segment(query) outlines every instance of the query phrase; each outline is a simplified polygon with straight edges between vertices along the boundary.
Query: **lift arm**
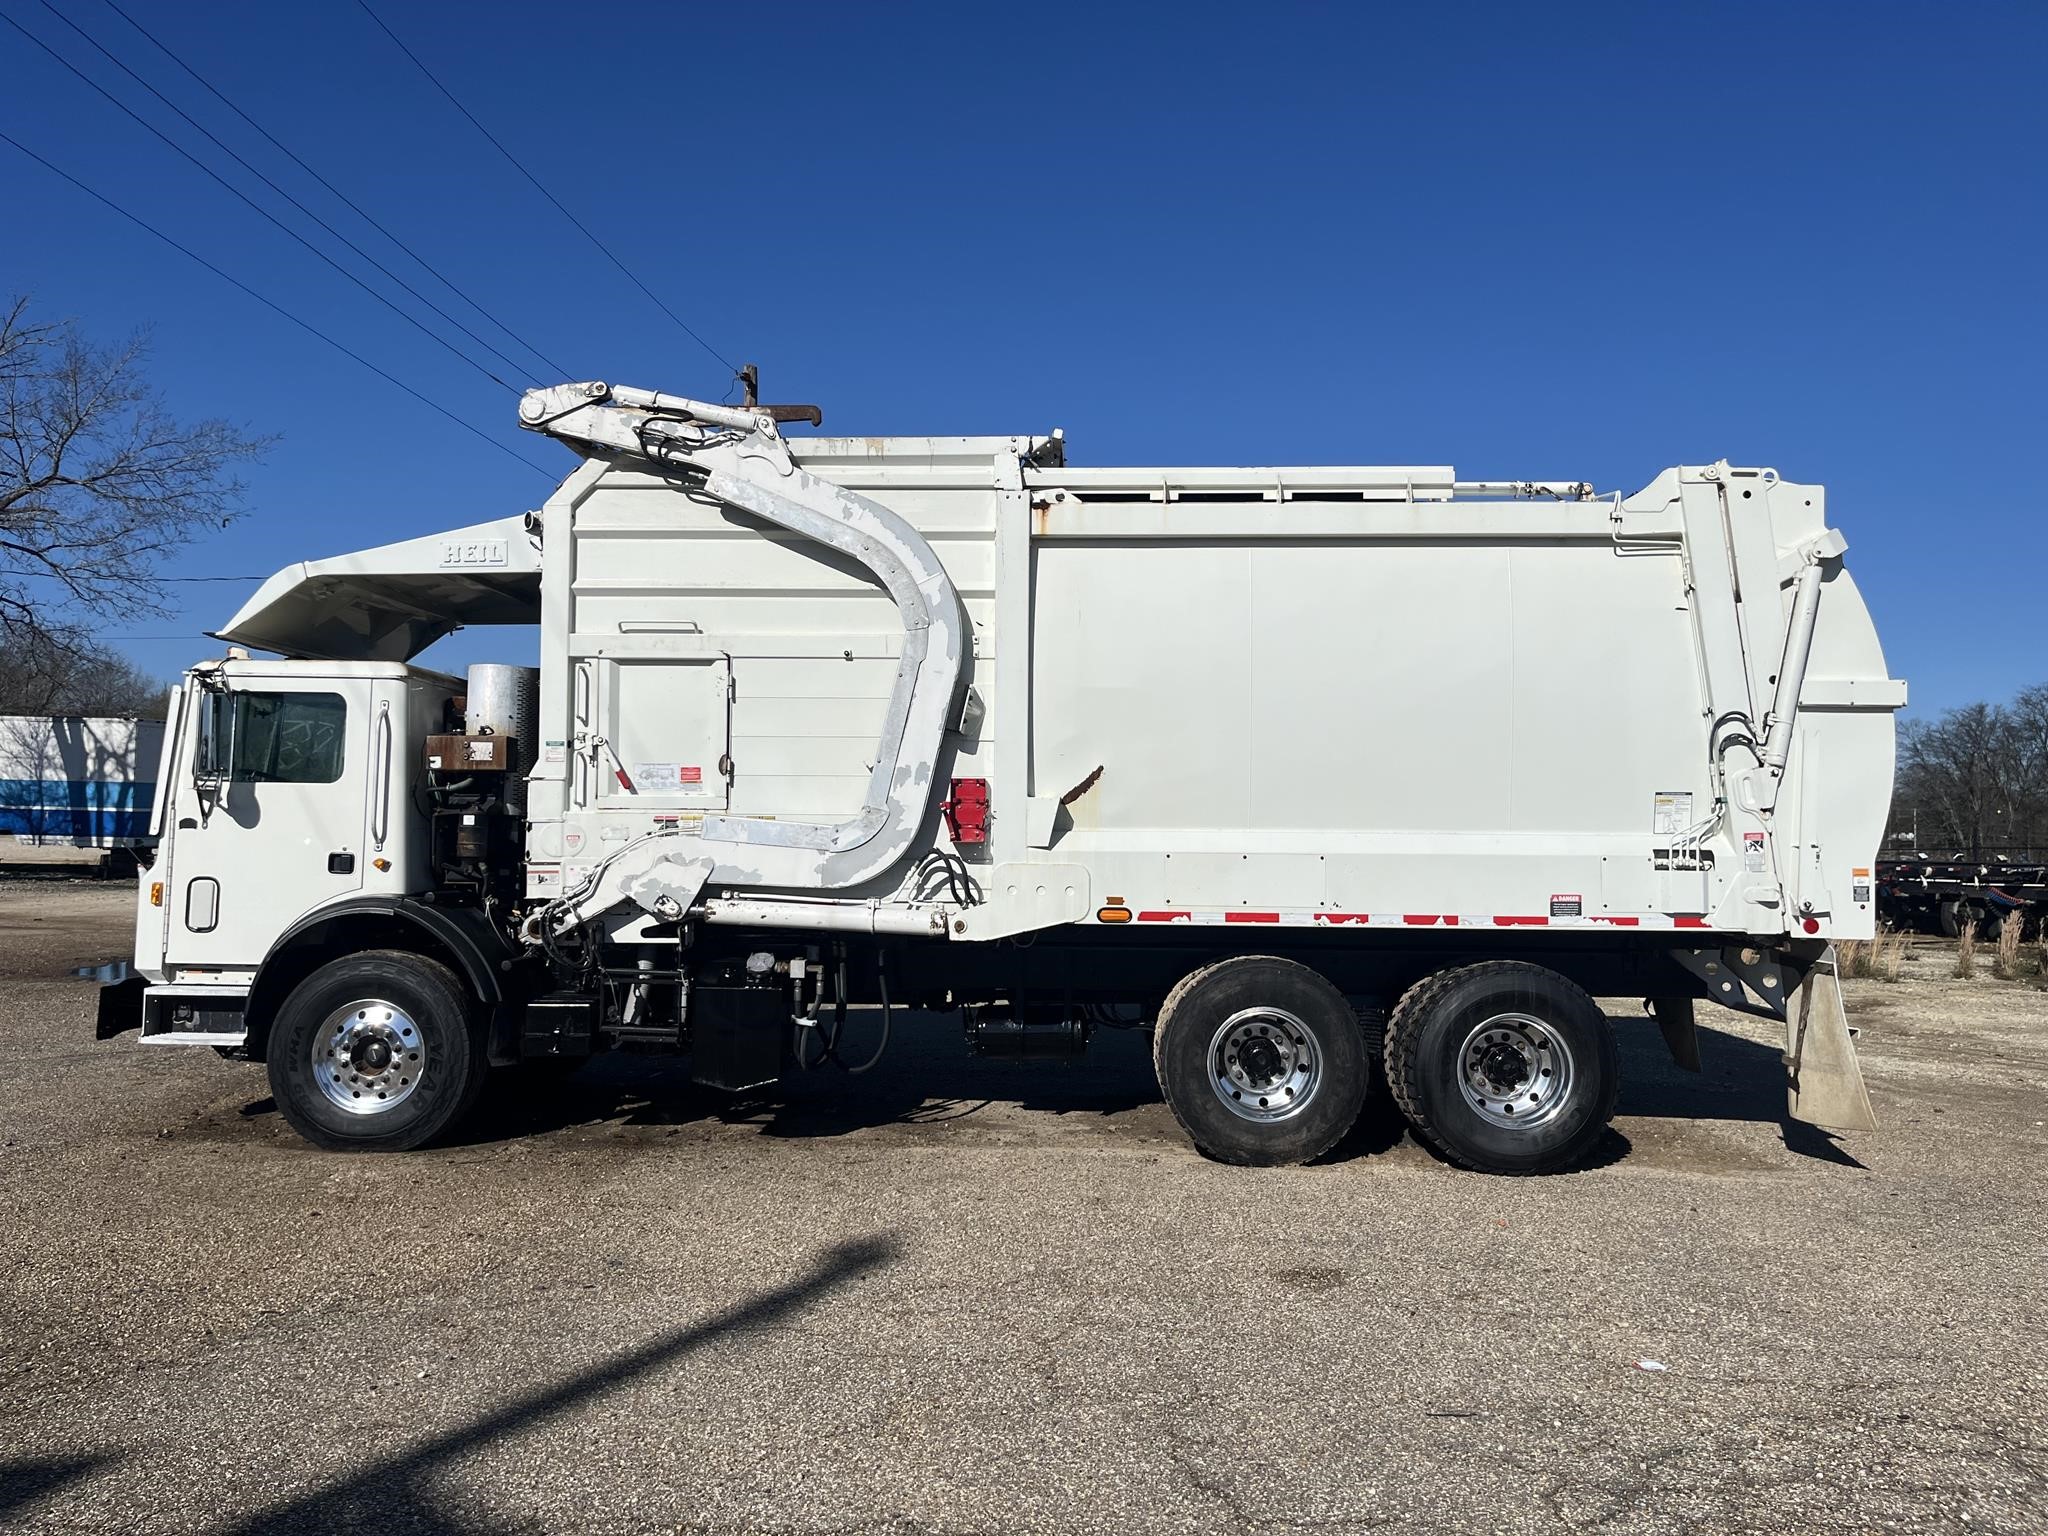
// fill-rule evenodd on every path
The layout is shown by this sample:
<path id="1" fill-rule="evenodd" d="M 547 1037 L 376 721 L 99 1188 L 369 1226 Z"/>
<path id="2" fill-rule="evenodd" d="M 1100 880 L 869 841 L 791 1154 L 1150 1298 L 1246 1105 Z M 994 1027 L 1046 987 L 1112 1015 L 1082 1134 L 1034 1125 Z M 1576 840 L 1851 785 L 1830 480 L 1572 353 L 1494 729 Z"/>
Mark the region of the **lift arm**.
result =
<path id="1" fill-rule="evenodd" d="M 705 816 L 700 838 L 655 837 L 630 845 L 602 867 L 588 889 L 562 898 L 553 927 L 572 926 L 628 899 L 666 919 L 689 909 L 707 883 L 800 890 L 844 890 L 885 872 L 908 854 L 928 810 L 943 735 L 961 686 L 968 626 L 962 601 L 934 550 L 907 521 L 878 503 L 808 474 L 795 464 L 771 414 L 601 383 L 579 383 L 528 392 L 521 404 L 521 425 L 563 440 L 586 454 L 636 456 L 683 480 L 693 492 L 827 546 L 861 563 L 889 593 L 903 618 L 904 642 L 863 804 L 853 818 L 832 826 L 733 816 Z"/>
<path id="2" fill-rule="evenodd" d="M 1794 548 L 1793 601 L 1780 629 L 1781 555 L 1768 536 L 1769 524 L 1730 499 L 1738 480 L 1768 486 L 1772 472 L 1736 470 L 1725 462 L 1677 473 L 1687 581 L 1709 724 L 1709 750 L 1721 800 L 1737 828 L 1763 833 L 1764 867 L 1745 869 L 1739 889 L 1748 908 L 1742 923 L 1753 932 L 1782 930 L 1790 923 L 1774 814 L 1791 747 L 1818 614 L 1826 562 L 1840 559 L 1847 546 L 1840 533 L 1826 528 Z M 1767 712 L 1758 706 L 1767 673 L 1773 690 Z M 1755 578 L 1767 570 L 1767 585 Z"/>

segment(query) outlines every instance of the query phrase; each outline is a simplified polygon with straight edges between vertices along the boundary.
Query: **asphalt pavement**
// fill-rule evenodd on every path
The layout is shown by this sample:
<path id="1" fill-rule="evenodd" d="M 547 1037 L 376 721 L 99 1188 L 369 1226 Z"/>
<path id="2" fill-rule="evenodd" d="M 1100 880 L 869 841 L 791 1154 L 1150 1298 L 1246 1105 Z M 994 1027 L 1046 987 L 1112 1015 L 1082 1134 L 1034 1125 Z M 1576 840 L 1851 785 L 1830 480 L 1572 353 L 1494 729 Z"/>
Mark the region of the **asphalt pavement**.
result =
<path id="1" fill-rule="evenodd" d="M 552 1093 L 500 1091 L 456 1144 L 400 1158 L 316 1153 L 282 1125 L 260 1069 L 200 1050 L 92 1042 L 92 984 L 67 972 L 125 954 L 129 890 L 81 883 L 0 884 L 0 1529 L 45 1532 L 1468 1532 L 2048 1531 L 2048 1127 L 2048 994 L 2021 983 L 1946 980 L 1938 956 L 1901 984 L 1851 987 L 1881 1131 L 1839 1139 L 1784 1123 L 1775 1047 L 1745 1021 L 1713 1011 L 1702 1077 L 1673 1069 L 1645 1020 L 1621 1022 L 1625 1079 L 1615 1130 L 1585 1171 L 1518 1181 L 1456 1171 L 1408 1140 L 1382 1095 L 1339 1154 L 1306 1169 L 1238 1170 L 1202 1160 L 1158 1100 L 1143 1035 L 1102 1031 L 1080 1065 L 976 1063 L 947 1023 L 918 1020 L 870 1076 L 819 1075 L 750 1101 L 695 1090 L 675 1063 L 607 1058 Z"/>

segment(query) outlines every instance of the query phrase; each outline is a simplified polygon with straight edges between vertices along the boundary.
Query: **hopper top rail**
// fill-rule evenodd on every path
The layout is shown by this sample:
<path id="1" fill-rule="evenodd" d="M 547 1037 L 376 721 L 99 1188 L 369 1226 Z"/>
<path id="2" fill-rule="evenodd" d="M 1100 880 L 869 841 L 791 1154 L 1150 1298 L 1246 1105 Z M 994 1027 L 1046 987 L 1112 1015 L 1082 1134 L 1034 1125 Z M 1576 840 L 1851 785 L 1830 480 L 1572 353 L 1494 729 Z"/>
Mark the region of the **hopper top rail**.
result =
<path id="1" fill-rule="evenodd" d="M 1117 467 L 1026 470 L 1027 489 L 1060 489 L 1094 504 L 1125 502 L 1194 503 L 1326 501 L 1441 502 L 1454 499 L 1580 501 L 1593 499 L 1593 488 L 1582 482 L 1544 481 L 1460 481 L 1450 466 L 1273 467 L 1161 468 Z"/>

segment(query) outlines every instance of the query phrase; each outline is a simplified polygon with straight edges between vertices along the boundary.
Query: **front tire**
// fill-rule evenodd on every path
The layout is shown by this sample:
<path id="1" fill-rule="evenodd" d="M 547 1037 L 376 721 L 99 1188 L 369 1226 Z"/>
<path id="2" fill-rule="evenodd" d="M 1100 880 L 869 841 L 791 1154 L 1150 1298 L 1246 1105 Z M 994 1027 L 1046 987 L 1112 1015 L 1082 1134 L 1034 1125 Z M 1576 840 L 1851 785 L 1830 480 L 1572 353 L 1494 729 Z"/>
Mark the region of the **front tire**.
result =
<path id="1" fill-rule="evenodd" d="M 285 1119 L 304 1139 L 328 1150 L 399 1151 L 415 1149 L 453 1126 L 473 1104 L 487 1072 L 480 1012 L 447 966 L 405 951 L 369 951 L 332 962 L 315 972 L 292 992 L 275 1018 L 266 1052 L 273 1097 Z"/>
<path id="2" fill-rule="evenodd" d="M 1370 1082 L 1369 1060 L 1361 1024 L 1342 993 L 1311 969 L 1278 957 L 1241 955 L 1198 969 L 1173 988 L 1160 1012 L 1154 1034 L 1154 1061 L 1163 1096 L 1200 1151 L 1222 1162 L 1245 1165 L 1283 1165 L 1310 1161 L 1335 1145 L 1359 1117 Z"/>
<path id="3" fill-rule="evenodd" d="M 1482 1172 L 1532 1174 L 1564 1169 L 1583 1158 L 1600 1138 L 1612 1114 L 1618 1087 L 1618 1063 L 1611 1024 L 1588 993 L 1554 972 L 1522 962 L 1495 961 L 1450 969 L 1425 979 L 1405 993 L 1389 1021 L 1384 1065 L 1390 1089 L 1415 1131 L 1454 1161 Z"/>

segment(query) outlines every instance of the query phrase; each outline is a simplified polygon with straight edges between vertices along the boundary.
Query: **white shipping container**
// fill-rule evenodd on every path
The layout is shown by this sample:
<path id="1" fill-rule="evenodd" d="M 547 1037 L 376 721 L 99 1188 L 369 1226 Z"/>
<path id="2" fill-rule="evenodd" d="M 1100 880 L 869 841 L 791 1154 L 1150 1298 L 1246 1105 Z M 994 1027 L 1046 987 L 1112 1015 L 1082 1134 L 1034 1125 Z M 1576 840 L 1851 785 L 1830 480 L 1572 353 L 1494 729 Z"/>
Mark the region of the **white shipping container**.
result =
<path id="1" fill-rule="evenodd" d="M 162 721 L 117 717 L 0 715 L 0 835 L 27 846 L 124 847 L 146 837 L 163 732 Z"/>

